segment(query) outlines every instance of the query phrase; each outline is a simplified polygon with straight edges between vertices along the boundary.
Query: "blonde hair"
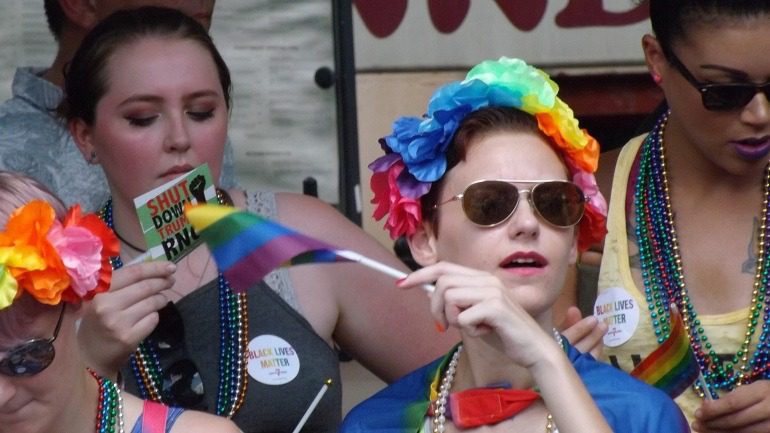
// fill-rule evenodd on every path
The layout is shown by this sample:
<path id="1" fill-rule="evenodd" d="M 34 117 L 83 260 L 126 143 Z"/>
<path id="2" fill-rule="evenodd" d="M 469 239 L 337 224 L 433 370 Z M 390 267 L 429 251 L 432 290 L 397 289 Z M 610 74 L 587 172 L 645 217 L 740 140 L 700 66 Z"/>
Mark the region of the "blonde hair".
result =
<path id="1" fill-rule="evenodd" d="M 47 202 L 52 206 L 56 213 L 58 219 L 63 219 L 66 213 L 66 208 L 63 202 L 43 184 L 34 179 L 23 174 L 7 171 L 0 170 L 0 226 L 4 226 L 9 216 L 14 210 L 34 200 L 42 200 Z"/>

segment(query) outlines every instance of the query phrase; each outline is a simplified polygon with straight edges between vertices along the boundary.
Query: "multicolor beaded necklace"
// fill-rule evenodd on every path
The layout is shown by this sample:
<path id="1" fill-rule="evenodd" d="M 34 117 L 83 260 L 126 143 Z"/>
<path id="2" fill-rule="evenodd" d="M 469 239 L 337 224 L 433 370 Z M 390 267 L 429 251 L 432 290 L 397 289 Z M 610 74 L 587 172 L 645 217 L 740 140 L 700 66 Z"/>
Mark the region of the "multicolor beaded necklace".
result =
<path id="1" fill-rule="evenodd" d="M 119 387 L 113 382 L 98 375 L 90 369 L 86 369 L 97 382 L 99 387 L 99 398 L 98 402 L 95 433 L 124 433 L 123 403 Z"/>
<path id="2" fill-rule="evenodd" d="M 658 121 L 642 145 L 634 195 L 636 235 L 640 256 L 642 280 L 655 334 L 660 345 L 670 333 L 669 304 L 674 302 L 681 312 L 685 327 L 689 332 L 691 346 L 711 394 L 715 396 L 717 390 L 732 390 L 736 387 L 763 378 L 768 378 L 770 370 L 770 353 L 768 345 L 768 325 L 770 313 L 770 270 L 767 265 L 770 258 L 770 249 L 767 224 L 770 213 L 770 164 L 766 169 L 760 225 L 758 231 L 758 259 L 744 341 L 732 359 L 732 363 L 723 365 L 703 328 L 689 297 L 683 274 L 682 263 L 671 205 L 664 148 L 663 134 L 668 118 L 667 112 Z M 762 331 L 753 354 L 749 356 L 751 341 L 756 332 L 760 315 L 763 308 Z M 694 391 L 703 398 L 705 392 L 696 381 Z"/>
<path id="3" fill-rule="evenodd" d="M 245 398 L 247 385 L 248 337 L 248 320 L 247 297 L 245 293 L 234 294 L 221 271 L 218 276 L 220 331 L 220 348 L 218 368 L 219 379 L 215 414 L 231 418 L 242 405 Z M 143 340 L 130 359 L 136 382 L 142 398 L 162 402 L 160 390 L 163 382 L 162 371 L 157 353 L 153 345 Z M 101 219 L 114 231 L 111 197 L 99 212 Z M 121 258 L 118 256 L 110 258 L 113 269 L 117 269 L 123 266 Z M 216 190 L 220 205 L 227 202 L 222 191 Z"/>

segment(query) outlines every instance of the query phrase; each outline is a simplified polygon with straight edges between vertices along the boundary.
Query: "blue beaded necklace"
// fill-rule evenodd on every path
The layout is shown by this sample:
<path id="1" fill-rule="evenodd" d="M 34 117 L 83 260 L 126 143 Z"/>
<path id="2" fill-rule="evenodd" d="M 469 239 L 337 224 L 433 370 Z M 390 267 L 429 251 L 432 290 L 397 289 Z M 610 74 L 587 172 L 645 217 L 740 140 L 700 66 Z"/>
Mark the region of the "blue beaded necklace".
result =
<path id="1" fill-rule="evenodd" d="M 96 433 L 124 433 L 123 401 L 120 388 L 112 381 L 96 374 L 93 370 L 87 369 L 89 373 L 97 382 L 99 389 L 99 396 L 97 406 L 97 413 L 95 429 Z"/>
<path id="2" fill-rule="evenodd" d="M 231 418 L 243 404 L 247 388 L 248 326 L 247 297 L 245 293 L 234 294 L 221 271 L 218 275 L 219 298 L 220 346 L 218 369 L 219 376 L 215 414 Z M 162 382 L 162 371 L 158 357 L 153 345 L 143 340 L 131 356 L 130 361 L 136 382 L 142 398 L 162 402 L 160 390 Z M 99 212 L 100 217 L 108 227 L 114 230 L 112 206 L 112 197 L 107 202 Z M 114 270 L 124 266 L 119 255 L 109 259 Z M 222 192 L 217 189 L 217 196 L 221 205 L 226 202 Z"/>
<path id="3" fill-rule="evenodd" d="M 685 283 L 669 193 L 663 136 L 669 113 L 660 117 L 642 145 L 634 194 L 635 232 L 639 250 L 642 278 L 653 328 L 659 344 L 665 340 L 670 332 L 669 303 L 675 303 L 681 312 L 685 327 L 689 331 L 690 343 L 709 389 L 703 391 L 697 381 L 693 388 L 702 398 L 707 390 L 714 397 L 717 390 L 732 390 L 737 386 L 770 377 L 770 349 L 768 345 L 770 314 L 770 270 L 767 265 L 770 260 L 770 235 L 767 223 L 770 216 L 770 203 L 768 199 L 770 188 L 770 163 L 766 170 L 760 227 L 758 231 L 758 261 L 744 340 L 729 364 L 723 366 L 699 319 L 691 301 Z M 762 329 L 755 351 L 749 356 L 751 341 L 756 332 L 760 315 L 763 308 Z"/>

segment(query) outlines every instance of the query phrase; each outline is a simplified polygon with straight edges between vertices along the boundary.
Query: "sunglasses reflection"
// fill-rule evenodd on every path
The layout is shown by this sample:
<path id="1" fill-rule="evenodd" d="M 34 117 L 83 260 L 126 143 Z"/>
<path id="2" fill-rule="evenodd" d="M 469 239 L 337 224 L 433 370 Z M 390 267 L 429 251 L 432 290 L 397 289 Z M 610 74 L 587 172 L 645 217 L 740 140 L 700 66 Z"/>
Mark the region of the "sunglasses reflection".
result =
<path id="1" fill-rule="evenodd" d="M 473 182 L 467 186 L 463 192 L 454 196 L 449 199 L 434 206 L 435 208 L 453 201 L 461 201 L 464 213 L 471 222 L 482 227 L 492 227 L 507 221 L 516 211 L 522 194 L 526 194 L 528 201 L 537 215 L 541 217 L 547 223 L 556 227 L 565 228 L 578 224 L 583 216 L 585 204 L 585 197 L 581 189 L 572 182 L 561 180 L 509 180 L 505 179 L 489 180 L 485 179 Z M 514 184 L 532 184 L 530 189 L 520 189 Z"/>

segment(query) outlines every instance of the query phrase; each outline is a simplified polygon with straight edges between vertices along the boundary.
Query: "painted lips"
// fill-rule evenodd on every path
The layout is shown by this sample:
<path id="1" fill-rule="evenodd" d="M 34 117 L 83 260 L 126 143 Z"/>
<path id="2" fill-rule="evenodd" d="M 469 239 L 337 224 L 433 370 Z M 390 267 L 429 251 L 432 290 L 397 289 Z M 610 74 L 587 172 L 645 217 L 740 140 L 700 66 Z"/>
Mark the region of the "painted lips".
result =
<path id="1" fill-rule="evenodd" d="M 731 143 L 738 155 L 743 158 L 749 160 L 758 160 L 767 156 L 770 152 L 770 135 L 759 139 L 750 139 L 738 141 L 735 141 Z"/>

